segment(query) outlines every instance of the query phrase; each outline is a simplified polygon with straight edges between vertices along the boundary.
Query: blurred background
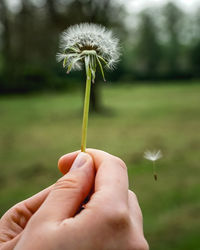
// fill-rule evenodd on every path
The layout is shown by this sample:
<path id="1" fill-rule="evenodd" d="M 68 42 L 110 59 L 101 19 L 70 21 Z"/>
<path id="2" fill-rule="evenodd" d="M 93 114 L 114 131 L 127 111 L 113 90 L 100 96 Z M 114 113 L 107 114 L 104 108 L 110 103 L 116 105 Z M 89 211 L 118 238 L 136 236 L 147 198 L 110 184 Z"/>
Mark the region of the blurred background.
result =
<path id="1" fill-rule="evenodd" d="M 67 75 L 61 64 L 56 63 L 55 56 L 59 49 L 58 42 L 60 33 L 70 25 L 82 22 L 92 22 L 101 24 L 112 29 L 115 35 L 120 38 L 122 54 L 121 61 L 113 72 L 106 71 L 107 83 L 102 83 L 100 75 L 92 87 L 88 139 L 88 147 L 98 148 L 119 156 L 127 163 L 129 173 L 130 187 L 137 195 L 143 212 L 145 235 L 152 250 L 199 250 L 200 214 L 199 176 L 200 142 L 200 6 L 199 0 L 175 0 L 170 2 L 165 0 L 19 0 L 0 0 L 0 216 L 4 213 L 8 208 L 54 182 L 61 176 L 57 169 L 57 161 L 61 155 L 80 148 L 83 97 L 85 84 L 84 72 L 73 72 Z M 157 164 L 158 174 L 158 182 L 153 180 L 151 163 L 143 158 L 143 152 L 148 149 L 161 149 L 164 156 Z"/>

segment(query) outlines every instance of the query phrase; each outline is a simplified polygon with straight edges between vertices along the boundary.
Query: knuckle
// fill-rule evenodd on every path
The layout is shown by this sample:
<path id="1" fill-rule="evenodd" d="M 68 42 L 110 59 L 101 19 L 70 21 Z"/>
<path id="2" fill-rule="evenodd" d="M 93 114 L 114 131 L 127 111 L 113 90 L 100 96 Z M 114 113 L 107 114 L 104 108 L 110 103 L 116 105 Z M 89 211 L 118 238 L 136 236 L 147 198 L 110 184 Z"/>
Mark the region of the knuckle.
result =
<path id="1" fill-rule="evenodd" d="M 27 223 L 32 215 L 33 213 L 33 211 L 27 206 L 25 201 L 23 202 L 18 203 L 9 210 L 7 212 L 5 215 L 5 218 L 10 221 L 13 222 L 18 225 L 22 228 L 24 228 Z"/>
<path id="2" fill-rule="evenodd" d="M 144 250 L 149 250 L 149 245 L 147 241 L 145 239 L 144 246 Z"/>
<path id="3" fill-rule="evenodd" d="M 55 184 L 53 188 L 53 190 L 67 189 L 78 190 L 80 189 L 79 184 L 77 179 L 71 176 L 72 177 L 66 178 L 62 178 L 58 180 Z"/>
<path id="4" fill-rule="evenodd" d="M 32 215 L 33 213 L 29 207 L 27 206 L 25 202 L 21 202 L 17 204 L 11 209 L 13 209 L 12 213 L 13 211 L 13 214 L 20 217 L 21 216 L 28 217 Z"/>
<path id="5" fill-rule="evenodd" d="M 125 169 L 123 170 L 127 171 L 127 167 L 124 161 L 120 158 L 116 156 L 114 156 L 114 159 L 117 164 L 123 168 L 121 169 Z"/>
<path id="6" fill-rule="evenodd" d="M 137 196 L 132 190 L 128 190 L 128 195 L 139 204 L 139 202 Z"/>
<path id="7" fill-rule="evenodd" d="M 130 202 L 132 200 L 134 200 L 136 202 L 138 207 L 137 212 L 138 212 L 137 215 L 140 220 L 143 221 L 143 217 L 142 212 L 140 208 L 139 203 L 137 196 L 133 191 L 129 190 L 128 189 L 129 198 L 131 198 Z"/>
<path id="8" fill-rule="evenodd" d="M 149 250 L 149 246 L 146 240 L 144 238 L 143 240 L 138 247 L 138 250 Z"/>
<path id="9" fill-rule="evenodd" d="M 149 246 L 145 238 L 141 239 L 136 242 L 137 241 L 133 242 L 132 243 L 129 249 L 132 250 L 149 250 Z"/>
<path id="10" fill-rule="evenodd" d="M 105 217 L 108 224 L 115 229 L 123 229 L 129 227 L 130 219 L 129 215 L 128 210 L 126 207 L 123 207 L 115 209 L 107 213 Z"/>
<path id="11" fill-rule="evenodd" d="M 128 190 L 129 195 L 134 199 L 137 201 L 138 201 L 137 195 L 131 190 Z"/>

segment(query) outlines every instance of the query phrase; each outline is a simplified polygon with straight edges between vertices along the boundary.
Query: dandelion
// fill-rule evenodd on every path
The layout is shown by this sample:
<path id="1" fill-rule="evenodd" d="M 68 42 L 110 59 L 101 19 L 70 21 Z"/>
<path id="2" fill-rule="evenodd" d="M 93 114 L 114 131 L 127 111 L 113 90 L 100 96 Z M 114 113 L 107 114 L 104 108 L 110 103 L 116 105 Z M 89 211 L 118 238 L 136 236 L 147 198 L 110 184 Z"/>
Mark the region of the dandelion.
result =
<path id="1" fill-rule="evenodd" d="M 112 69 L 118 61 L 120 54 L 119 52 L 118 39 L 113 36 L 112 32 L 108 30 L 104 27 L 96 24 L 82 23 L 83 24 L 75 25 L 70 27 L 65 31 L 61 35 L 60 42 L 60 46 L 61 52 L 57 54 L 57 58 L 58 62 L 63 61 L 63 67 L 67 69 L 67 73 L 70 73 L 71 70 L 81 70 L 83 66 L 85 66 L 86 74 L 86 87 L 84 105 L 83 119 L 82 132 L 81 151 L 85 152 L 86 147 L 87 131 L 88 120 L 89 106 L 90 96 L 91 82 L 95 83 L 96 71 L 97 66 L 99 66 L 102 76 L 105 82 L 104 67 Z"/>
<path id="2" fill-rule="evenodd" d="M 156 151 L 152 151 L 152 152 L 148 150 L 148 152 L 147 150 L 144 154 L 144 158 L 153 162 L 153 167 L 154 179 L 157 180 L 157 176 L 155 162 L 156 161 L 162 157 L 162 154 L 160 150 Z"/>

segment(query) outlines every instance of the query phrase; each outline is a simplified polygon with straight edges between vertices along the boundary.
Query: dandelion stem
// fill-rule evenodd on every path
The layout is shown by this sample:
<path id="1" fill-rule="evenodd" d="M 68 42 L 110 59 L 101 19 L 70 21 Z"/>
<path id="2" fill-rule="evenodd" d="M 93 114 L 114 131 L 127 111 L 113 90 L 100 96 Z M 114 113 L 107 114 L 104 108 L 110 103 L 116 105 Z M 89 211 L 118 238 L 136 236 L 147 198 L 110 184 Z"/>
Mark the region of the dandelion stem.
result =
<path id="1" fill-rule="evenodd" d="M 86 70 L 86 88 L 85 93 L 84 108 L 83 115 L 82 132 L 81 148 L 81 152 L 85 152 L 86 148 L 87 134 L 88 121 L 89 109 L 90 98 L 91 82 L 91 71 L 89 66 L 88 63 L 85 62 Z"/>
<path id="2" fill-rule="evenodd" d="M 156 170 L 155 161 L 153 161 L 153 173 L 155 181 L 157 181 L 157 175 Z"/>

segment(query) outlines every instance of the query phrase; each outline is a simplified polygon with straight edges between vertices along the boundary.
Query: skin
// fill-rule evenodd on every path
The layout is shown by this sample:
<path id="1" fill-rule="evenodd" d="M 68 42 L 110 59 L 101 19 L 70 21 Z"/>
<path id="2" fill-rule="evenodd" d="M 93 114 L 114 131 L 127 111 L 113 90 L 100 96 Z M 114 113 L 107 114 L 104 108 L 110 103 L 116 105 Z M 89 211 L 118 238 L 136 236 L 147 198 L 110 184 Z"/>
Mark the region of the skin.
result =
<path id="1" fill-rule="evenodd" d="M 103 151 L 91 149 L 87 149 L 87 153 L 74 152 L 61 157 L 58 163 L 59 170 L 65 175 L 51 186 L 32 197 L 16 205 L 6 212 L 0 221 L 0 250 L 9 250 L 13 249 L 18 250 L 77 250 L 149 250 L 148 245 L 144 237 L 143 231 L 142 214 L 136 196 L 132 191 L 128 190 L 128 177 L 125 163 L 120 159 Z M 85 205 L 80 209 L 83 204 Z M 79 155 L 79 158 L 75 158 Z"/>

